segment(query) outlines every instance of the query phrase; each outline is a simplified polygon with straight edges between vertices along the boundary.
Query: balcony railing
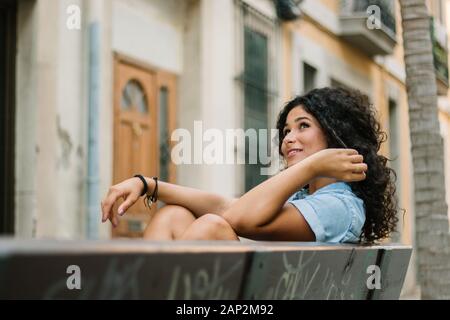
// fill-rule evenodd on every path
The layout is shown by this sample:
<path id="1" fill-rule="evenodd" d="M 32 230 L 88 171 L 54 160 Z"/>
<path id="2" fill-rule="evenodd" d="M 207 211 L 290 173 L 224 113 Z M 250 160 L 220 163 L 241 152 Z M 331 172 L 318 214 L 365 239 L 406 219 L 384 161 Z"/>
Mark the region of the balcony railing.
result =
<path id="1" fill-rule="evenodd" d="M 431 36 L 432 44 L 434 65 L 436 74 L 436 77 L 438 81 L 438 94 L 446 95 L 449 84 L 448 63 L 447 33 L 444 27 L 440 24 L 431 16 L 430 21 Z"/>
<path id="2" fill-rule="evenodd" d="M 382 55 L 391 54 L 396 43 L 396 32 L 395 5 L 395 1 L 389 0 L 341 0 L 340 24 L 342 37 L 353 45 L 364 51 L 370 55 Z M 370 6 L 376 6 L 377 11 L 367 12 Z M 371 21 L 375 26 L 370 26 Z"/>

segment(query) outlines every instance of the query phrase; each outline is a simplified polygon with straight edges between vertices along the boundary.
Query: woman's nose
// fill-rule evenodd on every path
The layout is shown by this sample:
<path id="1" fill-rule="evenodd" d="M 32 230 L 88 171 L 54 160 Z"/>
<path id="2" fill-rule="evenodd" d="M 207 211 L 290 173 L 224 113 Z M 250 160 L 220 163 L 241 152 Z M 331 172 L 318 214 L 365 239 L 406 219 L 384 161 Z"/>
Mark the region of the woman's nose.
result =
<path id="1" fill-rule="evenodd" d="M 293 132 L 289 132 L 284 138 L 285 143 L 290 143 L 294 142 L 295 138 L 294 140 L 294 135 L 290 133 L 292 133 Z"/>

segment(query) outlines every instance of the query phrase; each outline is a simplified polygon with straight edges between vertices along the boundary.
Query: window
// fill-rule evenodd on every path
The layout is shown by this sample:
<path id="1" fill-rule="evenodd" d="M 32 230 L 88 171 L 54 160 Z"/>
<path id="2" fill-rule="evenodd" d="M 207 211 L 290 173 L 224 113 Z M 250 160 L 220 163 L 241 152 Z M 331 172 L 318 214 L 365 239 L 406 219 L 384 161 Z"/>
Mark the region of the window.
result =
<path id="1" fill-rule="evenodd" d="M 268 41 L 266 36 L 248 27 L 245 27 L 244 34 L 244 113 L 245 111 L 244 122 L 245 130 L 250 129 L 255 130 L 258 134 L 260 129 L 267 129 L 268 125 L 268 45 Z M 245 191 L 249 190 L 266 179 L 266 176 L 263 176 L 259 173 L 262 166 L 258 163 L 254 164 L 250 163 L 250 158 L 255 159 L 255 154 L 250 154 L 254 149 L 249 147 L 257 144 L 257 156 L 260 152 L 259 139 L 259 134 L 255 141 L 249 141 L 253 138 L 247 138 L 245 148 L 246 152 L 245 179 Z M 256 157 L 259 161 L 259 156 Z"/>
<path id="2" fill-rule="evenodd" d="M 389 113 L 389 133 L 388 137 L 389 149 L 389 159 L 391 160 L 388 164 L 395 172 L 397 176 L 396 185 L 396 200 L 399 201 L 401 191 L 400 158 L 399 129 L 399 125 L 398 107 L 396 101 L 390 98 L 388 103 Z M 397 231 L 401 231 L 398 233 L 392 233 L 392 239 L 395 243 L 400 241 L 401 232 L 403 224 L 403 220 L 402 211 L 399 211 Z"/>
<path id="3" fill-rule="evenodd" d="M 398 110 L 397 105 L 395 101 L 389 98 L 389 148 L 390 158 L 397 168 L 398 166 L 398 160 L 400 154 L 399 145 L 398 129 L 399 125 L 398 120 Z"/>
<path id="4" fill-rule="evenodd" d="M 306 63 L 303 63 L 303 92 L 306 93 L 310 91 L 316 87 L 316 82 L 317 70 L 313 67 Z"/>
<path id="5" fill-rule="evenodd" d="M 257 9 L 258 5 L 253 6 L 242 0 L 235 0 L 236 28 L 236 59 L 235 69 L 236 75 L 235 79 L 239 89 L 236 96 L 238 102 L 236 111 L 239 118 L 238 126 L 246 132 L 245 144 L 235 149 L 239 159 L 245 159 L 245 165 L 236 166 L 235 168 L 240 186 L 238 191 L 239 195 L 247 191 L 268 178 L 267 172 L 263 171 L 271 166 L 271 161 L 276 161 L 273 156 L 272 141 L 270 137 L 272 125 L 275 121 L 282 102 L 278 94 L 278 71 L 280 67 L 279 53 L 281 48 L 280 27 L 279 21 L 268 16 Z"/>
<path id="6" fill-rule="evenodd" d="M 148 104 L 146 96 L 144 91 L 142 87 L 137 80 L 130 80 L 123 89 L 121 99 L 121 108 L 124 110 L 129 110 L 134 107 L 141 113 L 148 113 Z"/>
<path id="7" fill-rule="evenodd" d="M 170 143 L 169 139 L 168 116 L 169 111 L 168 96 L 168 91 L 167 87 L 161 87 L 159 94 L 159 146 L 160 151 L 159 164 L 159 173 L 161 181 L 169 181 L 169 165 L 171 160 L 170 157 Z"/>

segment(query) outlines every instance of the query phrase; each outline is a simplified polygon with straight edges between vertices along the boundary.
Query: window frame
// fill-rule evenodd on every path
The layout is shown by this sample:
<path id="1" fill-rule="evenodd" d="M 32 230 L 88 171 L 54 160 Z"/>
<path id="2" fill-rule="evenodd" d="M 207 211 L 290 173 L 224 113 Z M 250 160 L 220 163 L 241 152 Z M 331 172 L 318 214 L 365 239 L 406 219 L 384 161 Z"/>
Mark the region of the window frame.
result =
<path id="1" fill-rule="evenodd" d="M 245 48 L 244 37 L 245 28 L 248 28 L 263 35 L 267 38 L 268 55 L 267 70 L 267 82 L 268 101 L 267 105 L 268 119 L 267 127 L 270 135 L 270 129 L 274 128 L 277 116 L 280 109 L 281 101 L 279 90 L 281 63 L 279 58 L 281 45 L 280 26 L 277 20 L 264 14 L 254 7 L 242 0 L 235 0 L 235 41 L 236 45 L 235 56 L 235 67 L 236 103 L 237 109 L 235 113 L 235 122 L 238 128 L 245 128 L 245 91 L 244 72 Z M 240 177 L 236 182 L 235 188 L 237 197 L 245 192 L 245 165 L 236 166 L 236 176 Z M 239 158 L 245 159 L 245 152 L 244 147 L 236 146 L 235 152 Z"/>

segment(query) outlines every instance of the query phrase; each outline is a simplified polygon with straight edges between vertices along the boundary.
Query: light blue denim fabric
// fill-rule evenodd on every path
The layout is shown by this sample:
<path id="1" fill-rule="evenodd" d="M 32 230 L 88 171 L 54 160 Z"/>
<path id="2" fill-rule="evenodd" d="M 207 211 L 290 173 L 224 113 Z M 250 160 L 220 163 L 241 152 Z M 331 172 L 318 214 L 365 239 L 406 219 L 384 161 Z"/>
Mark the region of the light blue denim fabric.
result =
<path id="1" fill-rule="evenodd" d="M 301 190 L 290 197 L 287 201 L 295 206 L 304 217 L 315 234 L 317 242 L 339 243 L 348 242 L 354 243 L 358 242 L 365 220 L 365 210 L 363 201 L 352 192 L 350 185 L 343 182 L 337 182 L 321 188 L 311 195 L 308 194 L 306 189 Z"/>

